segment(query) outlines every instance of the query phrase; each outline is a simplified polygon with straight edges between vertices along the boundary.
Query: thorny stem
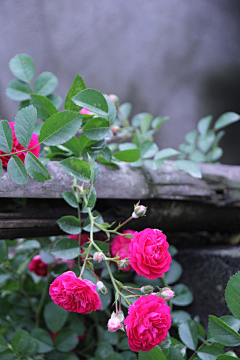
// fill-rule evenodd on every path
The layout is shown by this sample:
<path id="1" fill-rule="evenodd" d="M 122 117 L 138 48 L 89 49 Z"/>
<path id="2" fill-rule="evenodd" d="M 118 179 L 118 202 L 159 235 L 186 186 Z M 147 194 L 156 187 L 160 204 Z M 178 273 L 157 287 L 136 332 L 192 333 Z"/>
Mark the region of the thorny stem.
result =
<path id="1" fill-rule="evenodd" d="M 126 224 L 131 220 L 134 218 L 132 216 L 130 217 L 125 221 L 117 227 L 116 228 L 115 230 L 117 230 L 122 227 Z"/>

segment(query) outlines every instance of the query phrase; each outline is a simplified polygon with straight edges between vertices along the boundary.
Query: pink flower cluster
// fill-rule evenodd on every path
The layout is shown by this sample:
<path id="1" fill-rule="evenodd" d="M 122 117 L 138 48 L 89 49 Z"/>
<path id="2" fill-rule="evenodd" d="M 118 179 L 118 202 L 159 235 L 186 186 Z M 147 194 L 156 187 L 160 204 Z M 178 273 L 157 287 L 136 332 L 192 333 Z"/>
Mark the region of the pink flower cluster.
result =
<path id="1" fill-rule="evenodd" d="M 26 150 L 18 141 L 16 137 L 14 129 L 15 123 L 13 122 L 9 122 L 10 127 L 12 131 L 13 139 L 13 145 L 11 153 L 14 153 L 22 150 Z M 29 149 L 33 147 L 36 146 L 35 148 L 31 150 L 28 151 L 32 152 L 38 159 L 40 150 L 40 145 L 37 146 L 36 145 L 38 144 L 38 136 L 35 134 L 33 134 L 30 142 L 28 148 Z M 4 167 L 7 167 L 7 165 L 11 157 L 9 156 L 4 156 L 0 158 Z M 23 163 L 25 162 L 25 159 L 27 152 L 23 152 L 15 155 L 20 158 Z M 0 155 L 3 155 L 7 153 L 5 153 L 1 151 L 0 150 Z"/>

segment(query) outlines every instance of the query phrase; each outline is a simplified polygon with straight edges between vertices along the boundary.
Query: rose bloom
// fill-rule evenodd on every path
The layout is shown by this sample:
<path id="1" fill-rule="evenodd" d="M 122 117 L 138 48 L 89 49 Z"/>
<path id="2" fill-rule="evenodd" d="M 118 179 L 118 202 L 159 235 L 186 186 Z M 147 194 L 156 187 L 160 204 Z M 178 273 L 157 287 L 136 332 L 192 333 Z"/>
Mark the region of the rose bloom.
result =
<path id="1" fill-rule="evenodd" d="M 140 297 L 134 304 L 129 307 L 129 314 L 123 323 L 126 325 L 126 332 L 128 337 L 128 341 L 131 351 L 149 351 L 157 345 L 159 345 L 166 337 L 169 330 L 171 326 L 171 322 L 170 307 L 166 305 L 163 299 L 159 297 L 152 295 Z"/>
<path id="2" fill-rule="evenodd" d="M 77 278 L 74 272 L 68 271 L 56 278 L 50 286 L 49 293 L 52 299 L 55 303 L 63 308 L 68 311 L 76 312 L 84 314 L 89 314 L 92 310 L 95 311 L 101 309 L 101 303 L 100 298 L 96 291 L 96 286 L 90 281 L 86 279 L 81 279 Z"/>
<path id="3" fill-rule="evenodd" d="M 15 122 L 9 122 L 10 127 L 12 131 L 13 139 L 13 145 L 11 153 L 18 152 L 16 151 L 26 150 L 18 141 L 15 134 L 14 129 Z M 38 136 L 35 134 L 33 134 L 30 142 L 28 148 L 29 149 L 38 144 Z M 5 156 L 7 157 L 1 157 L 2 165 L 5 167 L 7 167 L 8 161 L 9 161 L 11 157 L 9 156 Z M 39 157 L 40 147 L 40 145 L 39 145 L 34 148 L 35 149 L 30 150 L 37 158 Z M 20 158 L 23 163 L 25 162 L 25 158 L 27 154 L 27 152 L 23 152 L 25 153 L 20 153 L 15 155 Z M 5 153 L 1 151 L 0 150 L 0 155 L 3 155 L 7 153 Z"/>
<path id="4" fill-rule="evenodd" d="M 129 257 L 130 256 L 129 251 L 129 244 L 131 243 L 131 239 L 129 239 L 119 235 L 118 235 L 114 237 L 111 246 L 111 251 L 112 257 L 116 257 L 117 253 L 119 255 L 120 259 L 124 259 Z M 135 232 L 136 231 L 129 230 L 125 230 L 121 233 L 124 234 L 134 234 Z M 131 265 L 130 265 L 126 268 L 121 270 L 125 272 L 130 270 L 133 271 L 133 269 Z"/>
<path id="5" fill-rule="evenodd" d="M 81 234 L 80 246 L 81 245 L 82 245 L 86 243 L 88 240 L 89 242 L 90 235 L 88 234 Z M 68 237 L 77 241 L 79 240 L 79 235 L 69 235 Z"/>
<path id="6" fill-rule="evenodd" d="M 29 264 L 29 268 L 28 266 L 29 271 L 34 272 L 36 275 L 41 276 L 47 276 L 48 269 L 48 265 L 42 261 L 40 255 L 35 255 L 32 260 Z"/>
<path id="7" fill-rule="evenodd" d="M 156 229 L 152 229 L 148 228 L 138 233 L 136 231 L 131 241 L 129 247 L 130 258 L 130 262 L 133 268 L 138 274 L 146 277 L 150 279 L 155 279 L 159 277 L 163 277 L 164 273 L 168 271 L 170 267 L 171 260 L 171 256 L 168 250 L 169 245 L 166 239 L 166 235 Z"/>

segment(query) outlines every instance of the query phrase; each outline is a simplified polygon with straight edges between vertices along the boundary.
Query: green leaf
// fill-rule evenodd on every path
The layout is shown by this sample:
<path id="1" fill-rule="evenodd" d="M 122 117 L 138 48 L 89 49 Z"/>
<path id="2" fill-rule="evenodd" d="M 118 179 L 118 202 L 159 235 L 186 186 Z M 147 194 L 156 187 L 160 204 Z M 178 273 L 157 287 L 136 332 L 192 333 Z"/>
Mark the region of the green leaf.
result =
<path id="1" fill-rule="evenodd" d="M 58 80 L 56 76 L 50 72 L 43 72 L 43 73 L 39 75 L 35 81 L 34 86 L 34 93 L 41 95 L 46 96 L 52 93 L 56 88 L 58 84 Z"/>
<path id="2" fill-rule="evenodd" d="M 101 224 L 104 222 L 102 217 L 99 213 L 98 211 L 94 210 L 92 213 L 92 214 L 94 218 L 96 217 L 98 218 L 94 220 L 96 223 Z M 84 223 L 83 226 L 83 230 L 87 231 L 85 232 L 90 232 L 90 227 L 91 229 L 90 223 L 89 216 Z M 93 228 L 93 232 L 96 232 L 101 231 L 99 229 L 94 226 Z"/>
<path id="3" fill-rule="evenodd" d="M 7 170 L 8 174 L 12 181 L 19 185 L 23 185 L 28 184 L 28 176 L 23 163 L 22 162 L 16 155 L 12 155 L 8 163 Z"/>
<path id="4" fill-rule="evenodd" d="M 41 249 L 39 253 L 40 256 L 42 261 L 43 262 L 47 264 L 52 264 L 54 262 L 55 258 L 51 253 L 50 255 L 51 248 L 43 248 L 45 249 Z"/>
<path id="5" fill-rule="evenodd" d="M 21 101 L 30 99 L 31 88 L 26 84 L 18 80 L 11 80 L 8 85 L 6 90 L 6 94 L 10 99 L 18 101 Z"/>
<path id="6" fill-rule="evenodd" d="M 194 130 L 190 132 L 185 135 L 185 139 L 187 143 L 192 144 L 194 144 L 196 141 L 198 135 L 198 131 L 196 130 Z"/>
<path id="7" fill-rule="evenodd" d="M 239 302 L 240 296 L 240 271 L 233 276 L 232 276 L 228 282 L 225 292 L 225 298 L 229 309 L 232 313 L 233 315 L 239 319 L 240 319 L 240 300 Z"/>
<path id="8" fill-rule="evenodd" d="M 178 168 L 178 169 L 182 170 L 186 172 L 193 177 L 198 178 L 202 178 L 202 175 L 200 170 L 196 163 L 193 162 L 188 160 L 177 160 L 170 163 L 170 165 L 171 165 Z"/>
<path id="9" fill-rule="evenodd" d="M 219 130 L 231 124 L 236 122 L 240 119 L 240 115 L 236 113 L 232 112 L 228 112 L 226 113 L 225 113 L 218 118 L 214 125 L 214 129 L 217 130 Z"/>
<path id="10" fill-rule="evenodd" d="M 15 333 L 12 339 L 11 346 L 12 344 L 13 351 L 21 356 L 28 356 L 35 355 L 38 349 L 38 345 L 31 337 L 27 331 L 20 329 L 18 329 Z"/>
<path id="11" fill-rule="evenodd" d="M 222 355 L 217 356 L 217 360 L 233 360 L 240 359 L 236 356 L 228 355 L 227 353 L 230 353 L 228 352 L 226 353 Z"/>
<path id="12" fill-rule="evenodd" d="M 58 356 L 58 360 L 79 360 L 79 357 L 75 354 L 71 352 L 70 353 L 66 353 L 62 354 L 59 358 Z"/>
<path id="13" fill-rule="evenodd" d="M 120 354 L 123 356 L 124 360 L 137 360 L 137 356 L 136 353 L 135 353 L 131 351 L 125 351 Z"/>
<path id="14" fill-rule="evenodd" d="M 178 332 L 181 340 L 188 348 L 192 350 L 196 350 L 198 343 L 198 329 L 196 323 L 192 320 L 187 320 L 187 321 L 181 324 L 180 324 Z"/>
<path id="15" fill-rule="evenodd" d="M 149 129 L 151 125 L 152 119 L 153 121 L 153 116 L 150 114 L 145 114 L 142 118 L 141 120 L 140 127 L 142 134 L 146 133 Z"/>
<path id="16" fill-rule="evenodd" d="M 218 355 L 223 354 L 224 354 L 224 351 L 221 349 L 213 345 L 211 346 L 205 346 L 200 349 L 197 352 L 198 357 L 202 360 L 213 360 L 217 359 Z"/>
<path id="17" fill-rule="evenodd" d="M 96 179 L 97 180 L 99 172 L 98 164 L 93 160 L 89 154 L 88 155 L 88 159 L 91 173 L 92 183 L 95 183 Z"/>
<path id="18" fill-rule="evenodd" d="M 31 336 L 33 338 L 36 340 L 39 346 L 39 353 L 47 353 L 53 350 L 54 345 L 50 334 L 46 330 L 38 328 L 37 328 L 32 331 Z"/>
<path id="19" fill-rule="evenodd" d="M 106 359 L 109 355 L 114 353 L 114 350 L 112 346 L 107 342 L 102 342 L 98 343 L 98 346 L 95 352 L 95 356 L 102 360 Z"/>
<path id="20" fill-rule="evenodd" d="M 123 116 L 120 116 L 120 117 L 122 121 L 122 117 L 123 117 L 128 119 L 130 115 L 132 108 L 132 107 L 131 103 L 127 102 L 122 104 L 119 106 L 119 113 Z"/>
<path id="21" fill-rule="evenodd" d="M 51 93 L 53 94 L 47 95 L 47 97 L 53 104 L 56 108 L 57 109 L 59 109 L 62 103 L 62 99 L 58 94 L 54 93 Z"/>
<path id="22" fill-rule="evenodd" d="M 8 349 L 8 344 L 4 337 L 0 334 L 0 353 L 1 353 Z"/>
<path id="23" fill-rule="evenodd" d="M 167 148 L 162 150 L 161 150 L 155 154 L 154 159 L 157 165 L 161 163 L 162 165 L 162 161 L 170 157 L 176 156 L 181 154 L 180 152 L 171 148 Z"/>
<path id="24" fill-rule="evenodd" d="M 151 158 L 157 153 L 159 149 L 157 145 L 153 142 L 148 140 L 145 140 L 145 141 L 141 143 L 139 148 L 141 156 L 142 159 L 146 159 Z"/>
<path id="25" fill-rule="evenodd" d="M 193 144 L 183 143 L 179 145 L 179 150 L 182 152 L 186 152 L 184 153 L 190 154 L 194 151 L 195 145 Z"/>
<path id="26" fill-rule="evenodd" d="M 88 147 L 93 144 L 97 142 L 94 140 L 92 140 L 88 138 L 83 134 L 82 134 L 79 139 L 79 150 L 80 154 L 82 152 L 84 148 Z"/>
<path id="27" fill-rule="evenodd" d="M 115 158 L 121 161 L 128 162 L 133 162 L 137 161 L 140 157 L 140 153 L 139 149 L 129 149 L 131 150 L 126 150 L 115 152 L 113 155 Z"/>
<path id="28" fill-rule="evenodd" d="M 28 152 L 26 157 L 25 160 L 25 167 L 28 174 L 32 179 L 39 182 L 43 182 L 51 179 L 51 177 L 47 169 L 46 168 L 33 153 L 29 152 Z"/>
<path id="29" fill-rule="evenodd" d="M 13 137 L 11 128 L 7 120 L 1 120 L 0 123 L 0 150 L 6 153 L 10 153 L 12 151 L 13 143 Z"/>
<path id="30" fill-rule="evenodd" d="M 191 317 L 189 313 L 185 311 L 181 310 L 177 310 L 172 312 L 172 320 L 174 324 L 179 325 L 184 322 L 188 320 L 191 320 Z"/>
<path id="31" fill-rule="evenodd" d="M 62 216 L 57 222 L 60 228 L 65 232 L 69 234 L 75 235 L 81 233 L 81 223 L 79 219 L 74 216 Z"/>
<path id="32" fill-rule="evenodd" d="M 193 300 L 193 296 L 191 292 L 187 286 L 183 284 L 178 284 L 173 287 L 173 291 L 175 292 L 175 296 L 173 297 L 172 302 L 174 305 L 181 306 L 186 306 L 191 304 Z"/>
<path id="33" fill-rule="evenodd" d="M 206 162 L 206 158 L 204 154 L 198 150 L 196 149 L 190 154 L 189 159 L 189 160 L 200 163 Z"/>
<path id="34" fill-rule="evenodd" d="M 207 153 L 213 145 L 215 140 L 215 134 L 213 130 L 209 130 L 205 136 L 201 136 L 198 141 L 198 146 L 200 150 L 204 153 Z"/>
<path id="35" fill-rule="evenodd" d="M 52 102 L 46 97 L 38 94 L 31 94 L 31 98 L 32 98 L 39 104 L 41 108 L 47 112 L 48 116 L 51 116 L 58 112 L 56 108 Z"/>
<path id="36" fill-rule="evenodd" d="M 111 131 L 109 127 L 109 121 L 103 118 L 98 117 L 90 120 L 84 125 L 83 130 L 85 136 L 93 140 L 100 140 L 105 138 L 106 137 L 111 135 Z"/>
<path id="37" fill-rule="evenodd" d="M 220 159 L 223 154 L 223 152 L 222 148 L 218 147 L 216 147 L 216 149 L 215 147 L 211 153 L 211 161 L 213 161 L 213 162 L 218 160 L 219 159 Z"/>
<path id="38" fill-rule="evenodd" d="M 62 352 L 68 352 L 72 350 L 77 346 L 78 342 L 78 335 L 75 333 L 69 328 L 70 329 L 64 328 L 66 329 L 61 330 L 59 334 L 57 336 L 54 342 L 54 344 L 57 349 L 58 350 Z"/>
<path id="39" fill-rule="evenodd" d="M 112 303 L 112 289 L 111 285 L 104 281 L 103 282 L 105 286 L 106 286 L 108 291 L 106 295 L 101 295 L 103 294 L 99 293 L 99 296 L 101 300 L 101 306 L 100 310 L 103 311 Z"/>
<path id="40" fill-rule="evenodd" d="M 236 346 L 240 345 L 240 335 L 222 320 L 212 315 L 209 315 L 209 318 L 208 327 L 212 337 L 218 342 L 226 346 Z"/>
<path id="41" fill-rule="evenodd" d="M 31 82 L 34 76 L 35 70 L 34 62 L 30 56 L 25 54 L 19 54 L 15 56 L 10 60 L 9 65 L 10 69 L 14 76 L 15 76 L 20 80 L 27 83 Z"/>
<path id="42" fill-rule="evenodd" d="M 73 83 L 68 92 L 65 101 L 65 109 L 67 110 L 76 111 L 80 111 L 81 107 L 81 106 L 76 105 L 72 100 L 73 96 L 77 94 L 81 91 L 85 89 L 87 89 L 86 88 L 85 84 L 82 78 L 79 74 L 77 74 L 73 82 Z"/>
<path id="43" fill-rule="evenodd" d="M 7 251 L 6 242 L 2 240 L 1 242 L 0 240 L 0 261 L 6 261 L 7 257 Z M 1 160 L 0 163 L 1 165 Z"/>
<path id="44" fill-rule="evenodd" d="M 182 271 L 182 266 L 176 261 L 173 259 L 170 265 L 170 269 L 166 274 L 166 280 L 168 284 L 169 285 L 170 285 L 178 281 L 182 274 L 183 270 Z"/>
<path id="45" fill-rule="evenodd" d="M 125 360 L 121 354 L 119 353 L 114 352 L 116 353 L 112 354 L 111 354 L 105 358 L 103 359 L 108 360 Z"/>
<path id="46" fill-rule="evenodd" d="M 91 174 L 91 171 L 89 165 L 83 160 L 81 160 L 77 158 L 72 157 L 61 161 L 60 164 L 60 165 L 63 169 L 66 172 L 70 175 L 77 178 L 79 180 L 85 182 L 89 182 Z"/>
<path id="47" fill-rule="evenodd" d="M 168 120 L 169 120 L 169 116 L 163 117 L 159 116 L 155 118 L 152 122 L 152 128 L 156 130 L 165 122 Z"/>
<path id="48" fill-rule="evenodd" d="M 239 320 L 234 317 L 230 315 L 226 315 L 219 318 L 226 323 L 228 325 L 234 330 L 237 332 L 239 331 L 240 327 L 240 320 Z"/>
<path id="49" fill-rule="evenodd" d="M 157 345 L 155 348 L 151 349 L 152 350 L 145 352 L 147 351 L 139 351 L 139 360 L 167 360 L 166 356 L 164 354 Z"/>
<path id="50" fill-rule="evenodd" d="M 103 95 L 99 92 L 93 89 L 87 89 L 81 91 L 71 99 L 77 105 L 81 107 L 83 107 L 101 116 L 107 117 L 108 115 L 108 107 L 107 102 Z"/>
<path id="51" fill-rule="evenodd" d="M 75 194 L 70 191 L 66 191 L 62 193 L 62 195 L 64 199 L 70 206 L 74 208 L 78 208 L 78 202 L 76 197 Z"/>
<path id="52" fill-rule="evenodd" d="M 76 134 L 80 127 L 82 122 L 82 117 L 78 113 L 67 111 L 62 111 L 62 112 L 55 114 L 48 118 L 42 126 L 40 133 L 40 137 L 39 141 L 43 142 L 48 145 L 58 145 L 63 143 L 72 138 Z"/>
<path id="53" fill-rule="evenodd" d="M 178 252 L 177 248 L 173 245 L 169 245 L 169 246 L 168 250 L 171 256 L 174 257 Z"/>
<path id="54" fill-rule="evenodd" d="M 37 240 L 28 240 L 26 241 L 25 241 L 19 245 L 16 249 L 17 251 L 22 250 L 29 250 L 38 249 L 42 246 L 40 244 Z"/>
<path id="55" fill-rule="evenodd" d="M 97 199 L 97 196 L 95 188 L 92 186 L 89 193 L 87 207 L 91 208 L 94 207 Z"/>
<path id="56" fill-rule="evenodd" d="M 205 136 L 208 131 L 213 117 L 210 115 L 205 117 L 200 120 L 199 121 L 197 126 L 198 130 L 201 135 Z"/>
<path id="57" fill-rule="evenodd" d="M 50 301 L 49 303 L 45 305 L 43 314 L 44 318 L 46 324 L 48 329 L 54 333 L 55 333 L 62 329 L 62 328 L 66 322 L 68 317 L 68 311 L 55 304 L 54 302 Z"/>
<path id="58" fill-rule="evenodd" d="M 183 350 L 184 349 L 186 348 L 181 346 L 177 344 L 178 345 L 171 346 L 168 348 L 166 356 L 167 356 L 167 360 L 185 360 L 185 358 Z"/>
<path id="59" fill-rule="evenodd" d="M 116 119 L 117 114 L 117 110 L 114 102 L 106 95 L 104 95 L 105 100 L 106 99 L 108 107 L 108 113 L 109 121 L 110 125 L 112 125 Z"/>
<path id="60" fill-rule="evenodd" d="M 135 143 L 126 142 L 126 143 L 119 144 L 118 148 L 120 148 L 118 149 L 122 151 L 125 150 L 136 149 L 138 148 L 137 145 L 133 144 Z"/>
<path id="61" fill-rule="evenodd" d="M 17 139 L 22 146 L 26 149 L 27 149 L 32 137 L 33 132 L 35 125 L 37 117 L 37 111 L 34 106 L 30 105 L 31 106 L 26 107 L 19 111 L 15 119 L 15 124 L 14 128 Z"/>
<path id="62" fill-rule="evenodd" d="M 56 242 L 51 253 L 59 258 L 68 260 L 73 259 L 79 256 L 80 254 L 80 248 L 78 243 L 76 240 L 69 238 L 65 238 Z"/>
<path id="63" fill-rule="evenodd" d="M 111 162 L 112 158 L 112 153 L 109 147 L 105 146 L 107 147 L 105 147 L 101 150 L 101 154 L 106 161 Z"/>

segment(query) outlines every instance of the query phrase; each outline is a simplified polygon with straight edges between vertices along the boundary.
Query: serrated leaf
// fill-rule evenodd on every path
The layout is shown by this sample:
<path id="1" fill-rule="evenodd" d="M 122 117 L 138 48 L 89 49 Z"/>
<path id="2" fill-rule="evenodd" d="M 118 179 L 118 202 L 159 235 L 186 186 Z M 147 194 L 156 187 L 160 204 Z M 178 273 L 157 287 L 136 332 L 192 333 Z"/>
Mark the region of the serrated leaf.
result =
<path id="1" fill-rule="evenodd" d="M 43 182 L 51 179 L 51 177 L 47 169 L 46 168 L 39 160 L 34 154 L 29 151 L 26 156 L 25 161 L 25 167 L 28 174 L 32 179 L 39 182 Z"/>
<path id="2" fill-rule="evenodd" d="M 65 328 L 64 330 L 63 328 L 57 336 L 54 342 L 54 347 L 55 345 L 56 349 L 62 352 L 68 352 L 74 349 L 77 345 L 79 341 L 78 338 L 77 334 L 72 331 L 71 329 Z"/>
<path id="3" fill-rule="evenodd" d="M 142 134 L 145 134 L 149 129 L 151 125 L 152 119 L 153 121 L 153 116 L 150 114 L 145 114 L 142 118 L 140 123 L 140 127 Z"/>
<path id="4" fill-rule="evenodd" d="M 106 95 L 104 95 L 105 100 L 106 99 L 108 107 L 108 113 L 109 121 L 110 125 L 112 125 L 116 119 L 117 114 L 117 110 L 114 102 Z"/>
<path id="5" fill-rule="evenodd" d="M 177 160 L 170 163 L 170 165 L 171 165 L 178 168 L 178 169 L 182 170 L 186 172 L 193 177 L 198 178 L 202 178 L 202 175 L 200 169 L 197 165 L 197 164 L 191 161 L 187 160 Z"/>
<path id="6" fill-rule="evenodd" d="M 65 109 L 67 110 L 76 111 L 80 111 L 81 107 L 81 106 L 76 105 L 72 100 L 73 96 L 77 94 L 81 91 L 85 89 L 86 89 L 85 83 L 84 82 L 82 78 L 79 74 L 77 74 L 67 94 L 65 101 Z"/>
<path id="7" fill-rule="evenodd" d="M 209 319 L 208 326 L 210 332 L 213 338 L 218 342 L 226 346 L 236 346 L 240 345 L 240 335 L 222 320 L 212 315 L 209 315 Z"/>
<path id="8" fill-rule="evenodd" d="M 30 87 L 26 84 L 22 82 L 19 80 L 11 80 L 8 85 L 6 91 L 6 96 L 13 100 L 20 101 L 29 100 L 30 98 L 30 93 L 32 93 L 32 91 Z"/>
<path id="9" fill-rule="evenodd" d="M 147 351 L 139 351 L 139 360 L 167 360 L 166 356 L 165 355 L 160 349 L 157 345 L 155 348 L 151 349 L 152 350 L 145 352 Z"/>
<path id="10" fill-rule="evenodd" d="M 127 102 L 122 104 L 119 106 L 119 112 L 121 116 L 121 118 L 122 120 L 122 116 L 124 118 L 127 118 L 128 119 L 130 115 L 132 108 L 132 107 L 131 103 Z"/>
<path id="11" fill-rule="evenodd" d="M 85 182 L 89 182 L 91 174 L 91 171 L 89 165 L 83 160 L 81 160 L 77 158 L 72 157 L 64 160 L 63 160 L 59 163 L 60 165 L 63 169 L 66 172 L 70 175 L 77 178 L 79 180 Z"/>
<path id="12" fill-rule="evenodd" d="M 198 329 L 196 323 L 192 320 L 187 320 L 179 326 L 179 331 L 178 329 L 179 336 L 181 340 L 188 348 L 192 350 L 196 350 L 198 343 Z"/>
<path id="13" fill-rule="evenodd" d="M 7 120 L 1 120 L 0 123 L 0 150 L 6 153 L 10 153 L 12 151 L 13 143 L 13 137 L 11 128 Z"/>
<path id="14" fill-rule="evenodd" d="M 224 354 L 224 351 L 221 349 L 213 345 L 211 346 L 207 346 L 201 347 L 197 353 L 198 357 L 202 360 L 213 360 L 217 359 L 218 355 L 223 354 Z"/>
<path id="15" fill-rule="evenodd" d="M 240 319 L 240 300 L 239 302 L 240 296 L 240 272 L 239 272 L 232 276 L 228 282 L 225 292 L 225 298 L 229 309 L 236 318 Z"/>
<path id="16" fill-rule="evenodd" d="M 35 339 L 37 342 L 39 346 L 39 353 L 47 353 L 53 350 L 54 345 L 50 334 L 46 330 L 38 328 L 35 328 L 31 333 L 31 337 Z"/>
<path id="17" fill-rule="evenodd" d="M 60 228 L 65 232 L 69 234 L 76 235 L 81 233 L 81 223 L 79 219 L 73 216 L 62 216 L 57 222 Z"/>
<path id="18" fill-rule="evenodd" d="M 62 195 L 64 199 L 70 206 L 74 208 L 78 208 L 78 202 L 76 197 L 75 194 L 70 191 L 66 191 L 62 193 Z"/>
<path id="19" fill-rule="evenodd" d="M 54 333 L 58 332 L 63 327 L 67 320 L 68 316 L 68 311 L 55 304 L 54 302 L 50 301 L 49 303 L 45 305 L 43 314 L 45 322 L 49 330 L 53 332 Z"/>
<path id="20" fill-rule="evenodd" d="M 12 181 L 19 185 L 23 185 L 28 184 L 28 176 L 23 163 L 22 162 L 16 155 L 12 155 L 11 158 L 8 163 L 7 170 L 8 174 Z"/>
<path id="21" fill-rule="evenodd" d="M 204 136 L 208 131 L 213 117 L 210 115 L 205 117 L 200 120 L 199 121 L 197 127 L 200 134 Z"/>
<path id="22" fill-rule="evenodd" d="M 106 161 L 111 162 L 112 158 L 112 153 L 109 147 L 105 146 L 107 147 L 105 147 L 101 150 L 101 154 Z"/>
<path id="23" fill-rule="evenodd" d="M 56 108 L 56 109 L 60 109 L 58 108 L 60 107 L 62 103 L 62 99 L 58 94 L 54 93 L 47 95 L 47 97 L 53 104 Z"/>
<path id="24" fill-rule="evenodd" d="M 30 56 L 25 54 L 18 54 L 11 59 L 9 63 L 9 67 L 14 76 L 15 76 L 20 80 L 27 83 L 31 82 L 34 76 L 35 70 L 34 62 Z"/>
<path id="25" fill-rule="evenodd" d="M 80 127 L 82 122 L 82 118 L 80 114 L 74 112 L 66 111 L 62 111 L 62 112 L 55 114 L 48 118 L 42 126 L 40 133 L 40 137 L 39 141 L 43 142 L 48 145 L 58 145 L 64 143 L 70 139 L 76 134 Z"/>
<path id="26" fill-rule="evenodd" d="M 236 356 L 230 355 L 228 353 L 230 352 L 228 352 L 222 355 L 217 356 L 217 360 L 233 360 L 240 359 Z M 232 353 L 231 351 L 230 353 Z"/>
<path id="27" fill-rule="evenodd" d="M 19 142 L 24 148 L 28 148 L 28 146 L 31 140 L 36 121 L 37 117 L 37 111 L 35 107 L 31 105 L 27 107 L 26 107 L 19 111 L 15 119 L 15 124 L 14 129 L 16 137 Z"/>
<path id="28" fill-rule="evenodd" d="M 58 84 L 58 80 L 56 76 L 50 72 L 44 72 L 38 76 L 35 81 L 34 86 L 34 93 L 41 95 L 46 96 L 52 93 L 56 88 Z"/>
<path id="29" fill-rule="evenodd" d="M 89 193 L 87 207 L 92 208 L 94 207 L 97 199 L 97 196 L 95 188 L 92 186 Z"/>
<path id="30" fill-rule="evenodd" d="M 191 292 L 187 286 L 183 284 L 178 284 L 173 287 L 173 291 L 175 292 L 175 296 L 172 298 L 172 302 L 174 305 L 181 306 L 186 306 L 191 304 L 193 300 L 193 296 Z"/>
<path id="31" fill-rule="evenodd" d="M 101 140 L 108 136 L 111 136 L 111 131 L 109 127 L 109 121 L 103 118 L 98 117 L 90 120 L 85 124 L 83 128 L 83 132 L 87 138 L 94 140 Z"/>
<path id="32" fill-rule="evenodd" d="M 113 155 L 115 158 L 121 161 L 128 162 L 133 162 L 137 161 L 140 157 L 140 153 L 139 149 L 129 149 L 131 150 L 126 150 L 115 152 Z"/>
<path id="33" fill-rule="evenodd" d="M 182 266 L 176 261 L 173 259 L 170 265 L 170 269 L 166 274 L 166 280 L 168 284 L 169 285 L 170 285 L 178 281 L 182 274 L 183 270 L 182 271 Z"/>
<path id="34" fill-rule="evenodd" d="M 181 154 L 180 152 L 174 149 L 170 148 L 166 148 L 166 149 L 161 150 L 155 154 L 154 159 L 157 165 L 157 166 L 161 165 L 163 160 L 168 158 L 171 157 L 176 156 Z"/>
<path id="35" fill-rule="evenodd" d="M 69 238 L 65 238 L 56 242 L 51 252 L 54 255 L 59 258 L 69 260 L 73 259 L 79 256 L 80 254 L 80 248 L 78 243 L 76 240 Z"/>
<path id="36" fill-rule="evenodd" d="M 36 105 L 40 106 L 47 114 L 47 116 L 51 116 L 57 113 L 58 112 L 56 108 L 52 102 L 46 97 L 38 94 L 31 94 L 31 98 L 35 100 L 35 101 L 33 104 L 34 106 L 36 101 L 37 103 Z M 39 119 L 39 115 L 38 113 L 38 117 Z"/>
<path id="37" fill-rule="evenodd" d="M 94 220 L 96 223 L 101 224 L 104 222 L 102 217 L 99 213 L 98 211 L 94 210 L 92 213 L 93 217 L 96 218 L 96 217 L 98 218 Z M 90 221 L 89 216 L 84 223 L 83 226 L 83 230 L 87 231 L 85 232 L 90 232 L 91 227 L 90 225 Z M 96 232 L 101 231 L 99 229 L 94 226 L 93 228 L 93 232 Z"/>
<path id="38" fill-rule="evenodd" d="M 26 241 L 25 241 L 18 246 L 16 250 L 18 251 L 21 250 L 26 250 L 39 249 L 41 247 L 40 243 L 36 240 L 28 240 Z"/>
<path id="39" fill-rule="evenodd" d="M 188 321 L 186 320 L 191 320 L 191 316 L 188 312 L 181 310 L 177 310 L 172 312 L 172 319 L 173 323 L 178 325 L 182 323 Z"/>
<path id="40" fill-rule="evenodd" d="M 142 159 L 146 159 L 151 158 L 157 153 L 159 149 L 157 145 L 153 142 L 148 140 L 145 140 L 145 141 L 141 143 L 139 148 L 141 156 Z"/>
<path id="41" fill-rule="evenodd" d="M 157 130 L 162 124 L 168 120 L 169 120 L 169 116 L 163 117 L 159 116 L 155 118 L 152 122 L 152 124 L 151 124 L 153 129 Z"/>
<path id="42" fill-rule="evenodd" d="M 217 130 L 219 130 L 231 124 L 236 122 L 240 119 L 240 115 L 236 113 L 232 112 L 228 112 L 226 113 L 225 113 L 218 118 L 214 125 L 214 129 Z"/>
<path id="43" fill-rule="evenodd" d="M 1 353 L 8 349 L 8 344 L 4 337 L 0 334 L 0 353 Z"/>
<path id="44" fill-rule="evenodd" d="M 83 107 L 101 116 L 107 117 L 108 115 L 108 107 L 107 102 L 103 95 L 99 92 L 93 89 L 86 89 L 81 91 L 71 99 L 77 105 L 81 107 Z"/>

